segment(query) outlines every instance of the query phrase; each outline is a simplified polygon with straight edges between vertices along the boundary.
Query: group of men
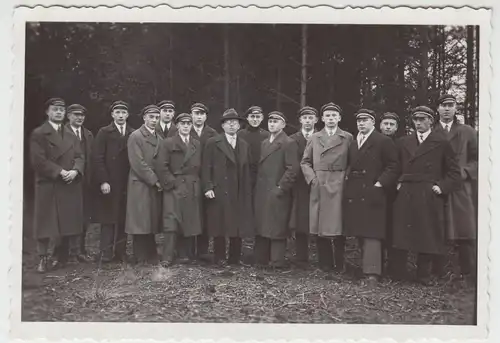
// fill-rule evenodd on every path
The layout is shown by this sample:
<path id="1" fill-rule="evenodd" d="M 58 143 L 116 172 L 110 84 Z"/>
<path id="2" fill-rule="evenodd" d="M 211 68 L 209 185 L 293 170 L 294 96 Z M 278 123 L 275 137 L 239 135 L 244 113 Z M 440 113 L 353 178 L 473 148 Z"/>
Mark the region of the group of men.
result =
<path id="1" fill-rule="evenodd" d="M 110 108 L 112 122 L 99 130 L 95 138 L 83 125 L 87 109 L 77 104 L 67 106 L 61 98 L 49 99 L 46 104 L 47 121 L 32 132 L 30 147 L 31 162 L 35 172 L 35 209 L 34 226 L 40 258 L 37 270 L 43 272 L 62 263 L 87 261 L 84 242 L 86 229 L 91 221 L 101 223 L 100 246 L 101 262 L 126 261 L 127 234 L 131 236 L 134 262 L 169 265 L 197 260 L 219 264 L 239 264 L 242 256 L 242 238 L 255 238 L 254 261 L 257 265 L 283 268 L 289 266 L 285 256 L 288 237 L 295 236 L 295 264 L 300 267 L 308 266 L 310 238 L 315 237 L 320 269 L 344 272 L 345 237 L 356 237 L 361 251 L 362 271 L 368 283 L 375 284 L 384 272 L 396 280 L 408 279 L 407 260 L 409 251 L 417 254 L 417 280 L 425 285 L 444 275 L 448 242 L 453 242 L 458 250 L 461 273 L 466 277 L 473 277 L 475 272 L 475 245 L 477 230 L 472 188 L 477 180 L 477 135 L 475 129 L 455 121 L 457 100 L 452 95 L 442 95 L 437 102 L 438 121 L 431 107 L 419 106 L 411 110 L 415 133 L 396 139 L 400 117 L 394 113 L 385 113 L 379 118 L 371 109 L 360 109 L 355 114 L 358 131 L 356 137 L 337 126 L 342 118 L 342 109 L 334 103 L 324 104 L 319 111 L 306 105 L 298 111 L 300 130 L 289 137 L 284 131 L 288 118 L 278 110 L 267 113 L 267 131 L 260 127 L 265 117 L 261 107 L 251 106 L 243 117 L 233 109 L 227 109 L 220 118 L 221 133 L 205 124 L 209 108 L 201 103 L 192 104 L 190 113 L 175 114 L 175 103 L 166 100 L 142 109 L 144 124 L 136 131 L 127 124 L 129 109 L 124 101 L 115 101 Z M 163 244 L 159 256 L 155 239 L 157 233 L 163 233 Z M 314 129 L 319 120 L 325 124 L 321 132 Z M 209 239 L 213 239 L 213 253 L 209 253 Z M 56 242 L 54 252 L 49 251 L 50 242 Z M 374 127 L 380 118 L 380 133 Z"/>

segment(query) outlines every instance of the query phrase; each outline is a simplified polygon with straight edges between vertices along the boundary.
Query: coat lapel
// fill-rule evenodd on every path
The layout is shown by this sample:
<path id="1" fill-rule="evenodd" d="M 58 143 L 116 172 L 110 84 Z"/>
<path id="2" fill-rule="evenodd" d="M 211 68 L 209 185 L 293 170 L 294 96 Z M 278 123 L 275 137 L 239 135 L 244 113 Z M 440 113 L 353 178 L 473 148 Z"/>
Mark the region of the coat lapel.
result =
<path id="1" fill-rule="evenodd" d="M 230 150 L 233 148 L 231 148 L 224 135 L 225 134 L 222 134 L 218 136 L 216 144 L 219 149 L 226 155 L 226 157 L 234 163 L 236 163 L 236 159 L 233 151 Z"/>
<path id="2" fill-rule="evenodd" d="M 356 163 L 359 158 L 369 152 L 374 143 L 375 139 L 377 138 L 373 136 L 377 134 L 378 133 L 374 130 L 366 140 L 361 147 L 362 148 L 358 148 L 357 138 L 355 142 L 352 142 L 352 146 L 353 145 L 356 152 L 355 157 L 355 158 L 352 163 Z"/>
<path id="3" fill-rule="evenodd" d="M 320 144 L 322 145 L 322 149 L 321 153 L 322 153 L 335 147 L 342 144 L 343 140 L 345 139 L 345 135 L 344 131 L 337 127 L 337 129 L 334 135 L 330 137 L 326 131 L 326 129 L 323 129 L 319 138 Z"/>
<path id="4" fill-rule="evenodd" d="M 163 131 L 159 122 L 158 123 L 155 128 L 155 133 L 156 131 L 157 136 L 161 137 L 163 140 L 166 136 L 165 133 Z"/>
<path id="5" fill-rule="evenodd" d="M 59 157 L 63 154 L 70 148 L 73 146 L 73 140 L 75 136 L 65 125 L 62 125 L 63 137 L 53 128 L 49 122 L 46 122 L 44 125 L 43 131 L 47 138 L 52 144 L 56 149 L 53 149 L 54 152 L 53 157 L 57 159 Z"/>
<path id="6" fill-rule="evenodd" d="M 181 141 L 179 136 L 179 138 L 180 144 L 184 146 L 184 150 L 185 152 L 183 162 L 184 165 L 196 152 L 197 150 L 195 143 L 193 139 L 189 139 L 189 141 L 188 146 Z"/>
<path id="7" fill-rule="evenodd" d="M 145 138 L 146 142 L 150 144 L 154 147 L 155 151 L 153 156 L 156 156 L 158 152 L 159 143 L 161 138 L 157 136 L 155 136 L 144 126 L 146 125 L 142 125 L 140 129 L 140 130 L 142 134 Z"/>
<path id="8" fill-rule="evenodd" d="M 283 138 L 285 134 L 282 130 L 282 132 L 276 136 L 272 143 L 269 143 L 269 138 L 264 141 L 265 142 L 263 146 L 262 147 L 261 157 L 259 163 L 261 163 L 270 155 L 277 150 L 281 148 L 282 142 L 282 136 Z"/>
<path id="9" fill-rule="evenodd" d="M 424 155 L 438 147 L 439 147 L 440 143 L 439 145 L 440 140 L 437 138 L 442 135 L 438 132 L 432 131 L 424 142 L 419 145 L 417 145 L 417 148 L 410 161 L 415 159 L 423 155 Z M 415 144 L 417 143 L 416 139 L 418 138 L 414 137 Z"/>

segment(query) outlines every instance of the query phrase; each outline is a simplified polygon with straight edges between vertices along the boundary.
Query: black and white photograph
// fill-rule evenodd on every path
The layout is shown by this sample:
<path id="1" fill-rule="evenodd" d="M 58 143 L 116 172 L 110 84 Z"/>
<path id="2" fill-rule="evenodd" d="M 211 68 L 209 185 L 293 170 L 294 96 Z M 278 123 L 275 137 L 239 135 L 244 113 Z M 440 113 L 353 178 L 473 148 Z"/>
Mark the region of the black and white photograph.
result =
<path id="1" fill-rule="evenodd" d="M 20 54 L 16 110 L 21 158 L 19 226 L 11 234 L 19 253 L 14 282 L 19 287 L 18 329 L 26 324 L 61 323 L 377 324 L 415 326 L 425 336 L 427 328 L 447 328 L 448 336 L 485 327 L 489 224 L 488 199 L 484 192 L 488 167 L 479 157 L 488 158 L 489 117 L 488 12 L 463 9 L 461 15 L 413 10 L 376 15 L 355 11 L 341 13 L 330 8 L 292 9 L 268 13 L 263 9 L 216 10 L 159 8 L 139 11 L 123 8 L 82 9 L 58 8 L 25 9 L 17 27 Z M 247 20 L 240 20 L 245 10 L 250 14 Z"/>

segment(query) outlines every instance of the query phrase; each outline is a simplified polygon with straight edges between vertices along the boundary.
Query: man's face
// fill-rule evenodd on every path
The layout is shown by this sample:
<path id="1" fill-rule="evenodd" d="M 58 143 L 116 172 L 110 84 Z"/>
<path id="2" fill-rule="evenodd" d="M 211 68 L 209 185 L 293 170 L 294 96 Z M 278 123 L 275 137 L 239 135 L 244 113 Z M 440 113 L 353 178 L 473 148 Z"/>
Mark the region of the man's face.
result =
<path id="1" fill-rule="evenodd" d="M 272 118 L 268 120 L 268 129 L 271 134 L 277 133 L 285 127 L 285 122 L 282 120 Z"/>
<path id="2" fill-rule="evenodd" d="M 444 102 L 446 103 L 441 103 L 438 107 L 438 111 L 440 118 L 441 121 L 446 122 L 451 122 L 453 119 L 456 112 L 456 103 L 454 102 Z"/>
<path id="3" fill-rule="evenodd" d="M 259 127 L 259 126 L 263 120 L 263 114 L 261 113 L 251 113 L 247 116 L 247 120 L 249 124 L 253 127 Z"/>
<path id="4" fill-rule="evenodd" d="M 65 113 L 65 108 L 64 106 L 54 105 L 49 105 L 46 111 L 47 117 L 48 115 L 49 120 L 55 123 L 62 123 L 64 119 Z"/>
<path id="5" fill-rule="evenodd" d="M 81 113 L 75 113 L 73 112 L 68 114 L 68 119 L 71 126 L 76 127 L 81 127 L 83 124 L 85 119 L 85 115 Z"/>
<path id="6" fill-rule="evenodd" d="M 159 113 L 151 112 L 146 114 L 143 117 L 146 128 L 147 127 L 150 129 L 155 129 L 160 117 L 160 115 Z"/>
<path id="7" fill-rule="evenodd" d="M 323 112 L 322 119 L 325 124 L 325 126 L 329 128 L 333 128 L 337 127 L 338 123 L 341 119 L 341 114 L 337 111 L 331 110 L 327 110 Z"/>
<path id="8" fill-rule="evenodd" d="M 357 118 L 357 127 L 359 132 L 363 134 L 367 134 L 373 128 L 375 124 L 374 120 L 370 117 L 366 116 L 361 116 Z"/>
<path id="9" fill-rule="evenodd" d="M 175 110 L 172 108 L 162 108 L 161 107 L 160 112 L 161 121 L 165 123 L 170 123 L 172 120 L 175 114 Z"/>
<path id="10" fill-rule="evenodd" d="M 237 119 L 227 119 L 229 120 L 225 120 L 222 124 L 222 127 L 225 133 L 230 135 L 234 135 L 239 130 L 240 126 L 239 120 Z"/>
<path id="11" fill-rule="evenodd" d="M 121 125 L 125 124 L 126 121 L 129 115 L 127 110 L 118 108 L 119 109 L 114 109 L 112 112 L 112 117 L 117 124 Z"/>
<path id="12" fill-rule="evenodd" d="M 191 112 L 193 119 L 193 121 L 194 125 L 199 126 L 205 125 L 204 124 L 207 118 L 207 116 L 205 112 L 201 110 L 195 109 Z"/>
<path id="13" fill-rule="evenodd" d="M 318 119 L 316 115 L 310 114 L 305 114 L 301 116 L 300 115 L 299 121 L 301 125 L 302 128 L 307 131 L 310 131 L 314 129 L 314 125 L 317 123 Z"/>
<path id="14" fill-rule="evenodd" d="M 394 119 L 385 119 L 381 121 L 380 125 L 380 129 L 383 134 L 389 136 L 393 136 L 396 132 L 398 128 L 398 124 L 396 120 Z"/>
<path id="15" fill-rule="evenodd" d="M 189 135 L 190 132 L 192 128 L 192 121 L 188 120 L 183 120 L 177 123 L 177 128 L 181 135 L 185 136 Z"/>
<path id="16" fill-rule="evenodd" d="M 416 131 L 420 133 L 426 132 L 430 129 L 433 122 L 433 121 L 429 116 L 423 115 L 413 116 L 413 121 Z"/>

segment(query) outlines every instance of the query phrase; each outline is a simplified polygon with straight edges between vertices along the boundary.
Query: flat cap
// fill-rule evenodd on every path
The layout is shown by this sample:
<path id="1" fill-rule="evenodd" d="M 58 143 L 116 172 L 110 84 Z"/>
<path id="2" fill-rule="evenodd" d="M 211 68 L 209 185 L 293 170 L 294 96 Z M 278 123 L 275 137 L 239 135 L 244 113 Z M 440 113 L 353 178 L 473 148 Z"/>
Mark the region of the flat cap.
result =
<path id="1" fill-rule="evenodd" d="M 399 124 L 400 119 L 398 115 L 396 113 L 392 112 L 384 112 L 381 117 L 381 121 L 385 119 L 391 119 L 396 120 Z"/>
<path id="2" fill-rule="evenodd" d="M 194 103 L 191 107 L 191 111 L 196 110 L 202 111 L 206 113 L 208 113 L 208 107 L 201 103 Z"/>
<path id="3" fill-rule="evenodd" d="M 450 94 L 444 94 L 440 96 L 437 103 L 438 103 L 438 105 L 445 103 L 456 103 L 456 97 Z"/>
<path id="4" fill-rule="evenodd" d="M 68 114 L 72 113 L 77 114 L 86 115 L 86 111 L 87 112 L 85 107 L 79 104 L 73 104 L 69 106 L 68 106 L 66 110 L 67 115 Z"/>
<path id="5" fill-rule="evenodd" d="M 170 108 L 175 109 L 175 103 L 173 101 L 169 100 L 161 100 L 163 101 L 159 102 L 157 106 L 161 109 L 164 108 Z"/>
<path id="6" fill-rule="evenodd" d="M 57 98 L 52 98 L 48 99 L 45 103 L 45 108 L 47 108 L 52 105 L 55 106 L 65 106 L 65 101 L 61 98 L 59 98 L 55 97 Z"/>
<path id="7" fill-rule="evenodd" d="M 268 119 L 276 119 L 284 121 L 286 124 L 286 118 L 282 112 L 276 111 L 271 111 L 268 115 Z"/>
<path id="8" fill-rule="evenodd" d="M 357 119 L 360 117 L 369 117 L 374 120 L 376 120 L 376 115 L 374 111 L 369 109 L 365 109 L 363 108 L 355 112 L 355 118 Z"/>
<path id="9" fill-rule="evenodd" d="M 244 121 L 244 119 L 239 116 L 237 112 L 234 108 L 230 108 L 226 110 L 225 110 L 220 120 L 221 122 L 222 123 L 227 120 L 234 119 L 241 120 L 239 121 Z"/>
<path id="10" fill-rule="evenodd" d="M 153 104 L 145 106 L 142 110 L 141 113 L 142 117 L 143 116 L 150 113 L 160 113 L 160 108 L 157 106 Z"/>
<path id="11" fill-rule="evenodd" d="M 262 108 L 259 106 L 250 106 L 246 112 L 247 117 L 248 115 L 253 113 L 254 114 L 262 114 L 263 112 Z"/>
<path id="12" fill-rule="evenodd" d="M 125 101 L 119 100 L 114 102 L 113 102 L 110 107 L 110 112 L 111 112 L 116 109 L 123 109 L 128 111 L 129 110 L 129 106 L 128 105 Z"/>
<path id="13" fill-rule="evenodd" d="M 326 104 L 321 107 L 320 111 L 321 115 L 324 111 L 329 110 L 336 111 L 340 113 L 342 112 L 341 107 L 336 104 L 335 104 L 332 102 Z"/>
<path id="14" fill-rule="evenodd" d="M 177 115 L 174 121 L 176 125 L 179 122 L 183 121 L 187 121 L 192 122 L 192 118 L 191 114 L 185 113 L 179 113 L 181 114 Z"/>
<path id="15" fill-rule="evenodd" d="M 431 118 L 432 119 L 434 119 L 434 111 L 430 108 L 426 106 L 417 106 L 411 110 L 411 113 L 412 117 L 418 116 L 425 115 Z"/>
<path id="16" fill-rule="evenodd" d="M 298 112 L 298 115 L 299 117 L 303 115 L 313 115 L 318 116 L 318 111 L 314 108 L 309 106 L 305 106 L 301 108 L 300 108 Z"/>

